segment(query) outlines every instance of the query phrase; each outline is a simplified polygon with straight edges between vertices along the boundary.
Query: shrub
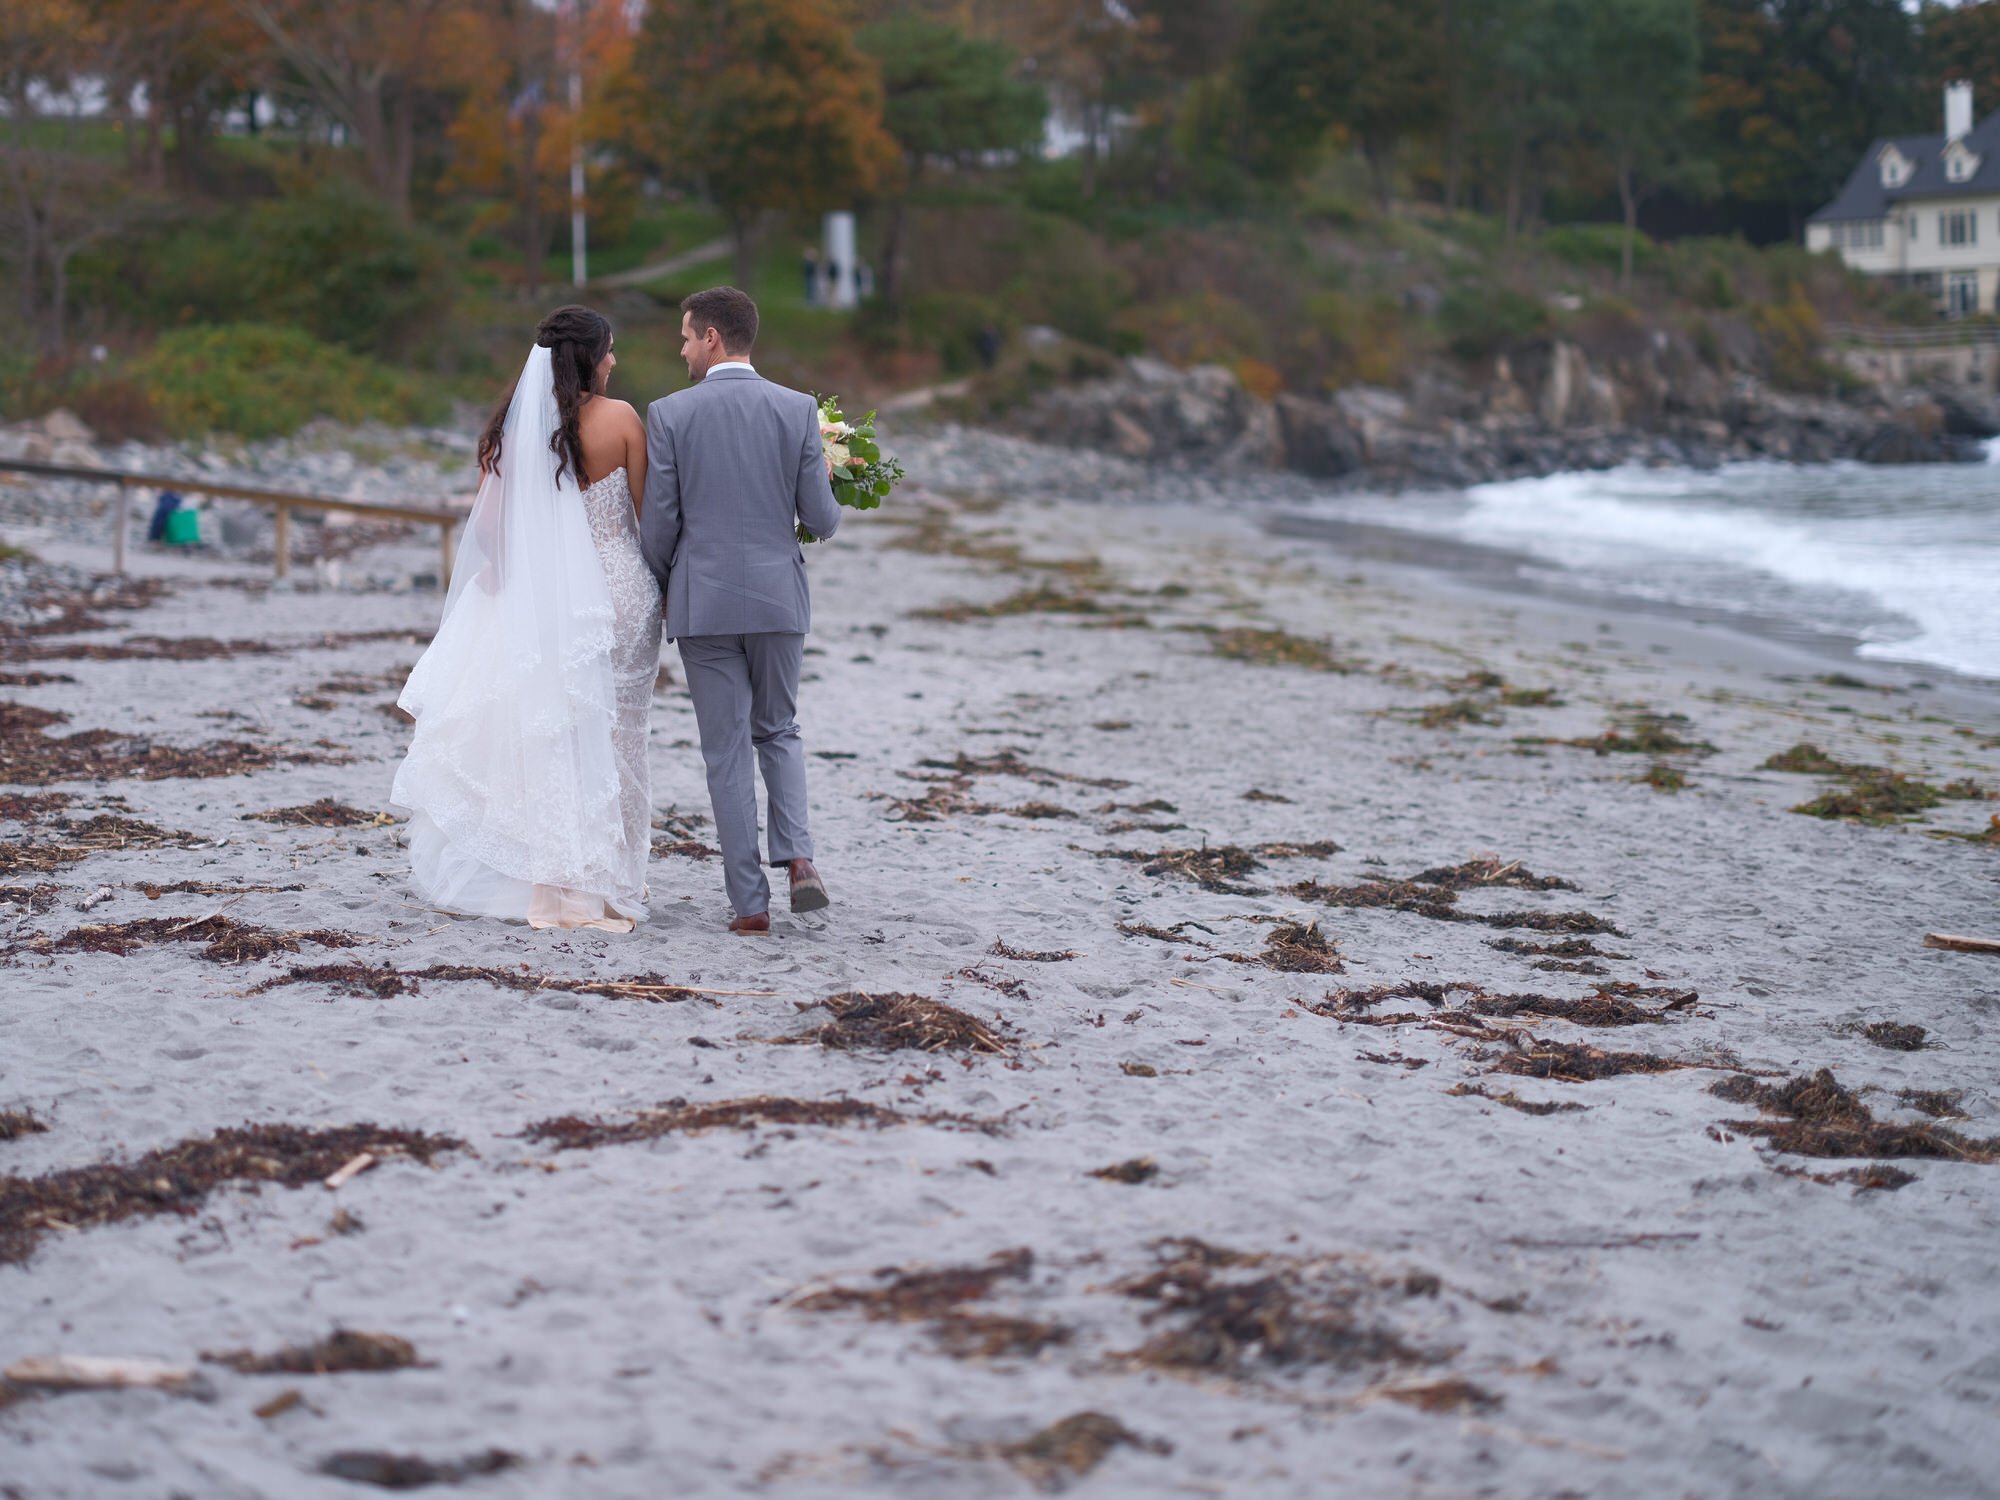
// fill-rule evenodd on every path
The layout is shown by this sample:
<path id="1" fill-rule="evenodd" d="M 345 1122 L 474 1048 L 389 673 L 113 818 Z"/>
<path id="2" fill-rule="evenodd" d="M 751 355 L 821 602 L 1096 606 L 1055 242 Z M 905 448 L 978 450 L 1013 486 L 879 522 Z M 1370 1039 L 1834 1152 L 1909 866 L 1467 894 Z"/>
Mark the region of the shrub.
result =
<path id="1" fill-rule="evenodd" d="M 1223 293 L 1209 290 L 1129 309 L 1118 319 L 1118 329 L 1166 360 L 1184 367 L 1207 363 L 1233 366 L 1246 359 L 1268 363 L 1271 352 L 1265 329 L 1257 314 L 1242 302 Z"/>
<path id="2" fill-rule="evenodd" d="M 1549 323 L 1548 307 L 1538 299 L 1497 283 L 1467 282 L 1454 287 L 1445 295 L 1438 317 L 1439 326 L 1453 352 L 1468 361 L 1488 357 L 1508 345 L 1524 341 L 1544 331 Z"/>
<path id="3" fill-rule="evenodd" d="M 1621 269 L 1624 239 L 1624 227 L 1618 224 L 1580 223 L 1555 226 L 1541 234 L 1539 244 L 1545 252 L 1572 265 L 1614 271 Z M 1634 235 L 1634 270 L 1650 269 L 1660 257 L 1653 241 L 1641 232 Z"/>
<path id="4" fill-rule="evenodd" d="M 454 280 L 449 254 L 435 236 L 400 222 L 380 198 L 342 177 L 326 177 L 289 197 L 257 205 L 248 222 L 257 268 L 249 316 L 261 321 L 296 324 L 322 340 L 359 351 L 391 356 L 414 353 L 449 313 Z"/>
<path id="5" fill-rule="evenodd" d="M 1752 324 L 1764 345 L 1772 381 L 1781 387 L 1808 392 L 1823 392 L 1830 383 L 1838 383 L 1840 377 L 1821 355 L 1823 332 L 1821 320 L 1802 284 L 1795 283 L 1785 301 L 1763 305 L 1751 310 Z"/>
<path id="6" fill-rule="evenodd" d="M 429 386 L 297 330 L 248 323 L 178 330 L 165 335 L 129 372 L 167 432 L 184 438 L 220 430 L 254 438 L 285 435 L 319 416 L 346 422 L 377 420 L 396 424 L 441 419 L 446 404 Z"/>

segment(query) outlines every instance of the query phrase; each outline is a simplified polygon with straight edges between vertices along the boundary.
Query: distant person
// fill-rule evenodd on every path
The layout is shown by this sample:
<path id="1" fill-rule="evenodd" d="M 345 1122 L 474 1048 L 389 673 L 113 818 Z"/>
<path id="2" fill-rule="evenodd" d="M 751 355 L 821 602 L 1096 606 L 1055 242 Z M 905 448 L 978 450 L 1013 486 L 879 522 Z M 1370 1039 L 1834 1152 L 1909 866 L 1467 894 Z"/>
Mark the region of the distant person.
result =
<path id="1" fill-rule="evenodd" d="M 1001 348 L 1001 335 L 999 330 L 990 323 L 982 326 L 974 336 L 974 348 L 983 368 L 989 371 L 994 368 Z"/>
<path id="2" fill-rule="evenodd" d="M 820 298 L 820 259 L 817 249 L 809 246 L 804 251 L 802 266 L 805 302 L 809 307 L 818 305 Z"/>
<path id="3" fill-rule="evenodd" d="M 839 293 L 841 276 L 840 263 L 829 257 L 824 264 L 824 292 L 822 305 L 836 308 L 839 304 Z"/>
<path id="4" fill-rule="evenodd" d="M 413 812 L 409 828 L 413 883 L 425 900 L 448 911 L 526 921 L 533 927 L 589 927 L 628 933 L 644 915 L 652 813 L 647 757 L 648 716 L 660 660 L 661 596 L 640 551 L 639 510 L 649 472 L 644 428 L 634 408 L 605 394 L 615 359 L 611 325 L 591 308 L 566 305 L 544 319 L 517 381 L 488 423 L 478 447 L 480 482 L 436 636 L 411 672 L 398 703 L 415 719 L 414 740 L 394 779 L 392 799 Z"/>
<path id="5" fill-rule="evenodd" d="M 811 603 L 797 527 L 829 539 L 840 524 L 816 399 L 765 380 L 750 363 L 760 319 L 755 302 L 738 288 L 722 287 L 696 293 L 683 303 L 682 352 L 693 386 L 651 404 L 645 421 L 649 464 L 641 531 L 644 556 L 666 597 L 666 630 L 677 641 L 695 713 L 732 916 L 727 928 L 742 935 L 769 931 L 770 887 L 759 859 L 755 763 L 762 774 L 768 804 L 768 864 L 788 871 L 791 909 L 801 913 L 829 906 L 828 893 L 814 866 L 808 816 L 803 745 L 795 711 Z"/>

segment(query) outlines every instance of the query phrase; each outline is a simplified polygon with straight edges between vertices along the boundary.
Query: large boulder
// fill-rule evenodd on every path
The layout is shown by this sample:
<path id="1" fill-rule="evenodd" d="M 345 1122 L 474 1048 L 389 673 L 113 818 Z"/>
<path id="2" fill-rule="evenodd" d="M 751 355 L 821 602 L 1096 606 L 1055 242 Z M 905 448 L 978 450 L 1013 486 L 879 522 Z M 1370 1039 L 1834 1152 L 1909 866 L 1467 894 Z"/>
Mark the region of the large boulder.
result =
<path id="1" fill-rule="evenodd" d="M 1337 405 L 1282 393 L 1273 402 L 1283 466 L 1316 478 L 1340 478 L 1364 469 L 1369 457 L 1361 435 Z"/>

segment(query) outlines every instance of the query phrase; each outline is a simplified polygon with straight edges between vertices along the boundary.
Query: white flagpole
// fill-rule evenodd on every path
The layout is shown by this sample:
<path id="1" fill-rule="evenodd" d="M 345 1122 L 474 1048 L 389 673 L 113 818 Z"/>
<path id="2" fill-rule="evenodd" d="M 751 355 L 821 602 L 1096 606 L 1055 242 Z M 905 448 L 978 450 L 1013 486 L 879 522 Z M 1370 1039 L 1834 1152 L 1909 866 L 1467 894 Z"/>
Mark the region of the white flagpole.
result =
<path id="1" fill-rule="evenodd" d="M 572 21 L 572 63 L 569 79 L 569 100 L 572 142 L 570 176 L 573 283 L 581 289 L 587 282 L 587 266 L 584 153 L 582 119 L 583 94 L 582 79 L 583 32 L 580 0 L 572 0 L 569 8 Z"/>

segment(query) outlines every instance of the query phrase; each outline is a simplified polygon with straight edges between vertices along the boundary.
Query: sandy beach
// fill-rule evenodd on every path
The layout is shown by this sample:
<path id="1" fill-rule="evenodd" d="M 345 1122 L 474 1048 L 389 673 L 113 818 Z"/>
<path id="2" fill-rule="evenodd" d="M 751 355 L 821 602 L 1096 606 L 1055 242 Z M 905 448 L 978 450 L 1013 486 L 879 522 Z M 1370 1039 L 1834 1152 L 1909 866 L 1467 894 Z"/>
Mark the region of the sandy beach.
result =
<path id="1" fill-rule="evenodd" d="M 541 933 L 434 913 L 411 896 L 388 787 L 407 732 L 388 707 L 438 613 L 434 591 L 354 585 L 432 567 L 431 538 L 388 539 L 344 559 L 343 586 L 271 590 L 268 565 L 135 551 L 151 602 L 4 639 L 0 813 L 0 1273 L 0 1368 L 52 1355 L 141 1358 L 193 1373 L 174 1390 L 59 1390 L 31 1378 L 0 1385 L 0 1497 L 321 1498 L 424 1477 L 484 1496 L 843 1495 L 1879 1497 L 1999 1495 L 2000 958 L 1924 948 L 1926 932 L 2000 934 L 1999 738 L 2000 688 L 1658 617 L 1498 591 L 1293 534 L 1185 479 L 1072 477 L 1035 449 L 938 433 L 902 445 L 916 484 L 810 555 L 816 623 L 802 696 L 818 857 L 836 906 L 754 940 L 730 937 L 690 706 L 670 649 L 655 704 L 653 916 L 635 936 Z M 109 547 L 10 508 L 0 536 L 58 566 L 103 569 Z M 372 1370 L 237 1369 L 344 1330 L 378 1334 Z M 1797 813 L 1794 807 L 1918 783 L 1946 794 L 1880 825 Z M 869 998 L 915 995 L 955 1008 L 869 1028 Z"/>

